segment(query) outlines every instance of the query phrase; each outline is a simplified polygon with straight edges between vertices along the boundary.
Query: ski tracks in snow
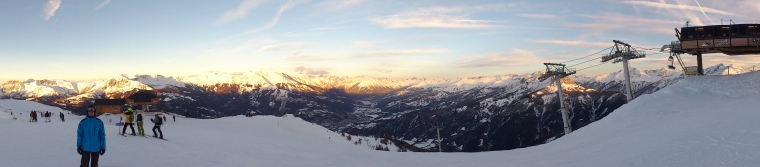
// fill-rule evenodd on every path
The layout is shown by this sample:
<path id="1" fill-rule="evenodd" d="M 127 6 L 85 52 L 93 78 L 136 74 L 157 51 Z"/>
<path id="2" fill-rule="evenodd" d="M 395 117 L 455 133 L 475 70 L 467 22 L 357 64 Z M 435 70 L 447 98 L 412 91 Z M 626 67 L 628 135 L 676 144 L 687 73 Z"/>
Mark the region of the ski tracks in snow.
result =
<path id="1" fill-rule="evenodd" d="M 688 137 L 688 139 L 675 141 L 670 144 L 669 148 L 663 149 L 661 153 L 655 152 L 649 155 L 643 159 L 644 161 L 651 160 L 657 161 L 664 166 L 755 166 L 754 162 L 760 157 L 760 146 L 746 143 L 757 143 L 760 138 L 760 131 L 738 130 L 732 131 L 711 131 L 700 134 L 702 135 Z M 672 152 L 667 150 L 678 150 L 679 154 L 667 154 L 667 152 Z M 712 157 L 707 159 L 703 158 L 699 159 L 696 157 Z M 668 145 L 668 141 L 662 144 Z"/>

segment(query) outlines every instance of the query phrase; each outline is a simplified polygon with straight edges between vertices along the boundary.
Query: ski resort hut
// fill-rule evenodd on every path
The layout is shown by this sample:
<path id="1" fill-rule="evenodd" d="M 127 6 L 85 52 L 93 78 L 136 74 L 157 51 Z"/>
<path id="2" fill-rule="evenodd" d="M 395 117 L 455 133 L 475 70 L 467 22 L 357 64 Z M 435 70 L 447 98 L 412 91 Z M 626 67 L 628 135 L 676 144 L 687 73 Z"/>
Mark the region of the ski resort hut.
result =
<path id="1" fill-rule="evenodd" d="M 127 97 L 126 100 L 127 104 L 132 105 L 141 105 L 143 110 L 145 111 L 149 111 L 147 104 L 148 105 L 154 105 L 158 104 L 159 100 L 158 94 L 156 92 L 149 90 L 140 90 L 136 92 Z"/>
<path id="2" fill-rule="evenodd" d="M 96 107 L 96 111 L 97 115 L 107 113 L 120 114 L 123 109 L 125 103 L 126 105 L 126 103 L 125 99 L 95 99 L 94 106 Z"/>

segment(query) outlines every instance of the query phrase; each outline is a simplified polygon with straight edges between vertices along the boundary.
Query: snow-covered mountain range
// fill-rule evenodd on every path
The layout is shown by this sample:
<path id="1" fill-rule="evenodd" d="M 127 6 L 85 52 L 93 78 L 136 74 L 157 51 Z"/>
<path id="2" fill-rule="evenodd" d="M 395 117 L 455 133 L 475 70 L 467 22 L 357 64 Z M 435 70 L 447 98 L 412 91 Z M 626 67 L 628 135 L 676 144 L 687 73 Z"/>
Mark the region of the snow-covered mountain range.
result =
<path id="1" fill-rule="evenodd" d="M 435 122 L 463 128 L 443 128 L 441 132 L 452 136 L 441 136 L 443 149 L 449 151 L 475 151 L 512 149 L 540 144 L 561 136 L 561 123 L 555 87 L 550 80 L 541 81 L 537 79 L 543 72 L 450 79 L 436 79 L 418 78 L 406 79 L 380 78 L 367 76 L 349 77 L 321 76 L 294 76 L 284 73 L 258 71 L 239 74 L 225 74 L 213 73 L 183 77 L 170 77 L 159 75 L 122 75 L 101 81 L 79 82 L 40 80 L 12 81 L 1 84 L 0 97 L 34 101 L 78 112 L 98 98 L 124 98 L 139 89 L 154 90 L 160 93 L 161 103 L 153 108 L 183 115 L 190 114 L 205 118 L 243 114 L 248 111 L 268 115 L 300 114 L 303 119 L 332 129 L 357 134 L 382 136 L 399 139 L 424 149 L 436 148 L 439 144 L 431 140 L 437 136 L 430 129 Z M 573 128 L 579 128 L 602 118 L 626 102 L 623 87 L 622 71 L 595 76 L 575 75 L 563 78 L 562 83 L 567 95 L 566 103 L 571 111 L 570 116 Z M 681 72 L 663 68 L 655 70 L 630 69 L 635 96 L 654 92 L 681 79 Z M 704 69 L 708 75 L 724 75 L 730 68 L 731 74 L 745 72 L 721 64 Z"/>

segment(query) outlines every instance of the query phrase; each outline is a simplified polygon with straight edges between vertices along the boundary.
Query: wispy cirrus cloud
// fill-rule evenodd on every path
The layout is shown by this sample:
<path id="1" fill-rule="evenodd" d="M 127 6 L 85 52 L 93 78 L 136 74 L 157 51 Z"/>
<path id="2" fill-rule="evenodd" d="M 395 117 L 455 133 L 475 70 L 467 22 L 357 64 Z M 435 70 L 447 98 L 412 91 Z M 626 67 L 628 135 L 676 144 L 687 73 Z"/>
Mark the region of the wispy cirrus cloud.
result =
<path id="1" fill-rule="evenodd" d="M 220 16 L 220 18 L 215 21 L 215 24 L 220 25 L 245 17 L 249 11 L 257 7 L 265 1 L 266 0 L 243 0 L 238 6 L 236 9 L 231 10 L 227 11 Z M 109 1 L 111 0 L 106 0 Z"/>
<path id="2" fill-rule="evenodd" d="M 43 17 L 45 20 L 49 20 L 52 16 L 54 16 L 56 11 L 60 8 L 61 1 L 59 0 L 49 0 L 43 7 Z"/>
<path id="3" fill-rule="evenodd" d="M 289 50 L 306 48 L 314 46 L 316 44 L 302 42 L 299 42 L 295 43 L 282 43 L 270 45 L 267 45 L 260 48 L 257 52 L 274 51 Z"/>
<path id="4" fill-rule="evenodd" d="M 347 8 L 355 6 L 363 3 L 367 1 L 365 0 L 326 0 L 316 5 L 318 6 L 332 10 L 344 9 Z"/>
<path id="5" fill-rule="evenodd" d="M 291 61 L 310 61 L 308 62 L 315 61 L 334 60 L 338 59 L 337 58 L 324 54 L 309 54 L 302 52 L 296 52 L 292 54 L 284 57 L 283 58 L 283 59 Z"/>
<path id="6" fill-rule="evenodd" d="M 357 58 L 379 57 L 401 56 L 406 55 L 430 54 L 444 53 L 447 51 L 444 49 L 403 49 L 399 50 L 386 50 L 372 51 L 356 53 L 352 54 L 352 57 Z"/>
<path id="7" fill-rule="evenodd" d="M 282 14 L 283 13 L 287 10 L 297 5 L 309 3 L 312 0 L 288 0 L 286 3 L 280 6 L 277 14 L 272 22 L 258 28 L 250 30 L 242 34 L 248 34 L 257 33 L 261 31 L 269 29 L 275 26 L 279 20 Z"/>
<path id="8" fill-rule="evenodd" d="M 384 40 L 380 41 L 354 41 L 353 44 L 354 46 L 361 47 L 371 47 L 387 43 L 391 42 L 390 41 Z"/>
<path id="9" fill-rule="evenodd" d="M 373 24 L 379 25 L 385 28 L 393 29 L 408 28 L 437 28 L 460 29 L 483 29 L 503 27 L 500 23 L 504 23 L 501 21 L 477 19 L 470 18 L 469 15 L 473 13 L 489 11 L 501 11 L 516 5 L 509 3 L 502 3 L 500 4 L 494 4 L 474 6 L 456 6 L 454 7 L 438 6 L 423 8 L 382 17 L 376 17 L 369 20 Z"/>
<path id="10" fill-rule="evenodd" d="M 494 53 L 478 54 L 462 57 L 456 60 L 453 66 L 460 68 L 470 68 L 493 67 L 508 67 L 513 66 L 532 65 L 539 64 L 546 61 L 531 51 L 519 49 L 513 49 L 512 51 L 500 53 Z"/>
<path id="11" fill-rule="evenodd" d="M 104 1 L 99 5 L 92 10 L 95 11 L 96 11 L 101 9 L 107 5 L 112 1 L 110 0 L 106 0 Z"/>
<path id="12" fill-rule="evenodd" d="M 379 25 L 385 28 L 395 29 L 406 28 L 438 28 L 461 29 L 481 29 L 496 28 L 500 26 L 492 24 L 500 21 L 486 20 L 476 20 L 461 16 L 455 16 L 435 14 L 400 14 L 402 15 L 397 15 L 375 18 L 370 21 L 373 23 Z"/>
<path id="13" fill-rule="evenodd" d="M 666 34 L 674 34 L 673 27 L 676 26 L 682 25 L 685 21 L 675 20 L 667 20 L 646 18 L 635 16 L 624 15 L 615 13 L 606 13 L 608 14 L 592 15 L 578 15 L 578 16 L 590 18 L 595 21 L 591 23 L 576 23 L 566 24 L 566 26 L 571 27 L 583 28 L 591 30 L 596 33 L 612 31 L 646 33 L 648 34 L 652 32 Z"/>
<path id="14" fill-rule="evenodd" d="M 700 12 L 712 13 L 724 15 L 735 16 L 740 16 L 740 15 L 729 12 L 711 8 L 698 6 L 685 5 L 677 4 L 670 4 L 661 2 L 639 1 L 624 1 L 621 3 L 632 5 L 636 5 L 650 7 L 668 9 L 675 9 L 688 10 Z"/>
<path id="15" fill-rule="evenodd" d="M 609 47 L 613 45 L 611 42 L 592 42 L 576 41 L 556 40 L 534 40 L 530 39 L 526 41 L 537 43 L 550 44 L 569 46 L 591 47 Z"/>
<path id="16" fill-rule="evenodd" d="M 519 16 L 528 18 L 539 19 L 553 19 L 558 18 L 558 16 L 550 14 L 532 14 L 525 13 L 521 14 L 516 14 Z"/>

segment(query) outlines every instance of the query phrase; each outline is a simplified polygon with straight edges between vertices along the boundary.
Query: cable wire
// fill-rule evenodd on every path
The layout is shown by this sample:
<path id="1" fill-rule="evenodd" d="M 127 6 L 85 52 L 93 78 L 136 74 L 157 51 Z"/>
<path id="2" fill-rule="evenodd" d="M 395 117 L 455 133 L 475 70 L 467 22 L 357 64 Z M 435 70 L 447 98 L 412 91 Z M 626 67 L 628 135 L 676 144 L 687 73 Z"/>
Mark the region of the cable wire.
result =
<path id="1" fill-rule="evenodd" d="M 570 62 L 579 60 L 595 55 L 602 52 L 610 49 L 614 47 L 615 46 L 610 46 L 612 47 L 609 47 L 603 50 L 599 51 L 595 53 L 593 53 L 589 55 L 579 58 L 570 60 L 569 61 L 561 62 L 563 64 Z"/>
<path id="2" fill-rule="evenodd" d="M 579 71 L 591 68 L 604 64 L 608 63 L 607 62 L 603 62 L 601 63 L 587 67 L 580 69 L 576 70 L 576 72 Z"/>
<path id="3" fill-rule="evenodd" d="M 580 63 L 568 66 L 569 67 L 571 67 L 586 63 L 596 60 L 602 58 L 600 57 L 592 59 L 591 59 Z"/>

